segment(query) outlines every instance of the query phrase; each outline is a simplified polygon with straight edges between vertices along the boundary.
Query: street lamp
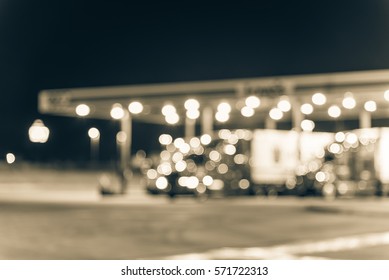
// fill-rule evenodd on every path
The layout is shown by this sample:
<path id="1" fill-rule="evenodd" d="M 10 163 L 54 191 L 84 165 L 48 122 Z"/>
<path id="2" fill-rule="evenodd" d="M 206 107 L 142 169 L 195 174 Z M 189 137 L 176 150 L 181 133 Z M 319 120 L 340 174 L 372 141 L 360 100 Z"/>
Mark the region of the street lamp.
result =
<path id="1" fill-rule="evenodd" d="M 88 130 L 88 135 L 90 139 L 90 148 L 91 160 L 94 164 L 95 163 L 98 161 L 99 151 L 100 133 L 98 129 L 94 127 L 93 127 Z"/>
<path id="2" fill-rule="evenodd" d="M 34 122 L 29 129 L 28 134 L 29 132 L 29 138 L 31 142 L 36 143 L 46 143 L 49 137 L 50 132 L 48 128 L 48 127 L 45 126 L 42 120 L 38 119 L 34 121 Z"/>

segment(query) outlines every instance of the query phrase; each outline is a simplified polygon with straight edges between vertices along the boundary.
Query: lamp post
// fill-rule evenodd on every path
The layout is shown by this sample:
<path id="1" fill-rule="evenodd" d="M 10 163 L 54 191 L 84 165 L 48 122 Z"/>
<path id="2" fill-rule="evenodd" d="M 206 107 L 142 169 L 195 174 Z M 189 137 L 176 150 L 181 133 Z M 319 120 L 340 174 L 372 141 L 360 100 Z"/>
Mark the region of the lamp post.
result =
<path id="1" fill-rule="evenodd" d="M 88 135 L 90 139 L 90 158 L 92 163 L 95 164 L 98 162 L 99 154 L 100 135 L 100 133 L 98 129 L 94 127 L 93 127 L 88 130 Z"/>

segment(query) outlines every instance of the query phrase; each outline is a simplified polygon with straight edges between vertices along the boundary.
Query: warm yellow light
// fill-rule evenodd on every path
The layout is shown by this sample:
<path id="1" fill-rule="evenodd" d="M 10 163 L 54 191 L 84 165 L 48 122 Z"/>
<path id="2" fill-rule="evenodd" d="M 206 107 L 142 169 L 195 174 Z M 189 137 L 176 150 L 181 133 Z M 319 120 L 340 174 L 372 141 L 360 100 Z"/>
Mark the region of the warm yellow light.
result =
<path id="1" fill-rule="evenodd" d="M 259 107 L 261 103 L 260 99 L 256 96 L 250 96 L 246 98 L 245 102 L 246 106 L 255 109 L 253 108 L 257 108 Z"/>
<path id="2" fill-rule="evenodd" d="M 48 128 L 44 125 L 43 121 L 39 119 L 35 120 L 31 127 L 30 127 L 28 132 L 30 141 L 36 143 L 46 143 L 49 137 L 50 132 Z"/>
<path id="3" fill-rule="evenodd" d="M 124 110 L 123 109 L 121 104 L 117 103 L 113 105 L 111 110 L 110 113 L 111 117 L 114 119 L 118 120 L 123 118 L 125 114 Z"/>
<path id="4" fill-rule="evenodd" d="M 219 104 L 217 108 L 217 109 L 219 112 L 227 114 L 231 112 L 231 108 L 230 104 L 226 102 L 223 102 Z"/>
<path id="5" fill-rule="evenodd" d="M 190 176 L 190 178 L 189 176 L 186 182 L 187 187 L 191 189 L 195 189 L 198 185 L 199 184 L 199 180 L 198 178 L 194 176 Z"/>
<path id="6" fill-rule="evenodd" d="M 338 142 L 343 142 L 345 139 L 346 138 L 345 133 L 341 132 L 337 132 L 335 135 L 335 140 Z"/>
<path id="7" fill-rule="evenodd" d="M 246 106 L 244 106 L 241 110 L 241 114 L 245 117 L 252 117 L 254 115 L 255 111 L 253 108 Z"/>
<path id="8" fill-rule="evenodd" d="M 85 116 L 89 115 L 90 111 L 90 107 L 88 105 L 84 104 L 79 104 L 76 108 L 75 110 L 77 115 L 80 116 Z"/>
<path id="9" fill-rule="evenodd" d="M 306 119 L 301 122 L 301 127 L 303 131 L 307 131 L 309 132 L 313 131 L 314 127 L 315 127 L 315 123 L 311 120 Z"/>
<path id="10" fill-rule="evenodd" d="M 347 109 L 353 109 L 356 105 L 356 100 L 354 98 L 352 93 L 351 92 L 347 92 L 344 97 L 343 101 L 342 102 L 342 106 Z"/>
<path id="11" fill-rule="evenodd" d="M 200 139 L 196 137 L 192 137 L 194 138 L 190 139 L 189 143 L 192 148 L 196 148 L 200 147 L 201 143 Z"/>
<path id="12" fill-rule="evenodd" d="M 176 114 L 176 109 L 173 105 L 169 104 L 168 104 L 164 106 L 163 105 L 162 111 L 161 109 L 163 115 L 166 116 Z"/>
<path id="13" fill-rule="evenodd" d="M 225 112 L 218 111 L 217 113 L 216 111 L 215 117 L 217 121 L 222 122 L 226 122 L 228 121 L 230 116 L 229 117 L 229 113 L 225 113 Z"/>
<path id="14" fill-rule="evenodd" d="M 161 134 L 159 137 L 159 141 L 161 145 L 168 145 L 172 143 L 172 136 L 168 134 Z"/>
<path id="15" fill-rule="evenodd" d="M 179 118 L 180 119 L 178 114 L 174 113 L 173 114 L 169 114 L 165 116 L 165 119 L 168 124 L 177 124 L 179 122 Z"/>
<path id="16" fill-rule="evenodd" d="M 384 97 L 386 101 L 389 101 L 389 90 L 386 90 L 384 93 Z"/>
<path id="17" fill-rule="evenodd" d="M 184 143 L 185 145 L 185 140 L 182 138 L 176 138 L 173 143 L 174 143 L 174 146 L 179 149 Z"/>
<path id="18" fill-rule="evenodd" d="M 283 112 L 278 108 L 272 108 L 269 113 L 269 116 L 274 120 L 278 120 L 282 119 L 283 115 Z"/>
<path id="19" fill-rule="evenodd" d="M 333 106 L 329 107 L 328 111 L 328 115 L 333 118 L 337 118 L 340 117 L 341 113 L 341 109 L 336 105 L 331 105 Z"/>
<path id="20" fill-rule="evenodd" d="M 236 149 L 234 145 L 230 144 L 226 145 L 225 145 L 223 150 L 225 154 L 230 155 L 234 155 L 236 153 Z"/>
<path id="21" fill-rule="evenodd" d="M 323 105 L 325 104 L 327 99 L 326 100 L 326 96 L 322 93 L 315 93 L 312 97 L 312 102 L 316 105 Z"/>
<path id="22" fill-rule="evenodd" d="M 186 110 L 191 111 L 197 111 L 199 109 L 200 105 L 200 103 L 195 99 L 189 99 L 185 101 L 184 106 Z"/>
<path id="23" fill-rule="evenodd" d="M 16 158 L 14 154 L 12 153 L 7 153 L 6 156 L 6 162 L 9 164 L 13 164 L 15 162 Z"/>
<path id="24" fill-rule="evenodd" d="M 200 114 L 200 113 L 197 109 L 195 110 L 188 110 L 186 113 L 187 118 L 191 119 L 195 119 L 199 118 Z"/>
<path id="25" fill-rule="evenodd" d="M 286 112 L 290 111 L 291 107 L 291 103 L 289 102 L 289 98 L 287 96 L 283 96 L 278 103 L 277 106 L 282 112 Z"/>
<path id="26" fill-rule="evenodd" d="M 212 139 L 212 138 L 209 134 L 205 134 L 201 136 L 200 139 L 200 140 L 203 145 L 207 145 L 211 143 Z"/>
<path id="27" fill-rule="evenodd" d="M 313 109 L 314 110 L 312 105 L 308 103 L 304 103 L 306 104 L 302 104 L 300 108 L 301 113 L 306 114 L 304 115 L 309 115 L 313 113 Z"/>
<path id="28" fill-rule="evenodd" d="M 88 132 L 88 136 L 92 139 L 98 139 L 100 135 L 100 133 L 98 129 L 94 127 L 93 127 L 89 129 Z"/>
<path id="29" fill-rule="evenodd" d="M 127 134 L 123 131 L 119 131 L 116 135 L 116 139 L 118 143 L 122 143 L 126 142 L 127 138 Z"/>
<path id="30" fill-rule="evenodd" d="M 184 161 L 178 161 L 175 165 L 175 169 L 179 172 L 183 172 L 186 168 L 187 167 L 187 163 Z"/>
<path id="31" fill-rule="evenodd" d="M 336 143 L 332 143 L 329 147 L 329 151 L 334 154 L 339 154 L 341 151 L 342 150 L 342 146 L 340 144 Z"/>
<path id="32" fill-rule="evenodd" d="M 358 136 L 356 134 L 352 133 L 348 133 L 347 132 L 345 141 L 351 145 L 353 145 L 357 143 L 358 141 Z"/>
<path id="33" fill-rule="evenodd" d="M 144 108 L 142 104 L 143 103 L 141 103 L 137 101 L 134 101 L 129 104 L 128 109 L 130 112 L 130 113 L 134 114 L 138 114 L 142 112 Z"/>
<path id="34" fill-rule="evenodd" d="M 168 184 L 168 182 L 166 178 L 164 177 L 159 177 L 156 181 L 156 186 L 157 188 L 162 190 L 167 188 Z"/>
<path id="35" fill-rule="evenodd" d="M 365 110 L 369 112 L 373 112 L 376 111 L 377 108 L 376 103 L 375 101 L 369 101 L 365 102 L 364 106 Z"/>
<path id="36" fill-rule="evenodd" d="M 156 179 L 158 175 L 157 171 L 154 169 L 149 169 L 147 172 L 147 177 L 152 180 Z"/>
<path id="37" fill-rule="evenodd" d="M 211 186 L 213 183 L 213 178 L 211 176 L 207 175 L 205 176 L 204 176 L 202 180 L 203 184 L 207 186 Z"/>

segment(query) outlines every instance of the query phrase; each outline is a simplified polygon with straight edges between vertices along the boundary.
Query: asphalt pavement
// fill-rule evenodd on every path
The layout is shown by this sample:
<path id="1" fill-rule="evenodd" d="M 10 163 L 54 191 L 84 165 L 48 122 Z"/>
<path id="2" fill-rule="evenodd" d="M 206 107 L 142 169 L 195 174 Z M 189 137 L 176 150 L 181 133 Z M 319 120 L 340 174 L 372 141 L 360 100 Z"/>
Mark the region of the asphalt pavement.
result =
<path id="1" fill-rule="evenodd" d="M 0 221 L 2 235 L 0 239 L 0 259 L 307 259 L 389 259 L 389 199 L 375 197 L 334 199 L 285 197 L 269 198 L 260 196 L 250 197 L 211 198 L 205 201 L 189 197 L 178 197 L 172 201 L 169 197 L 148 195 L 142 187 L 141 177 L 134 177 L 129 186 L 128 193 L 124 195 L 100 196 L 98 173 L 46 171 L 38 173 L 33 171 L 31 176 L 22 176 L 18 170 L 11 176 L 0 177 Z"/>

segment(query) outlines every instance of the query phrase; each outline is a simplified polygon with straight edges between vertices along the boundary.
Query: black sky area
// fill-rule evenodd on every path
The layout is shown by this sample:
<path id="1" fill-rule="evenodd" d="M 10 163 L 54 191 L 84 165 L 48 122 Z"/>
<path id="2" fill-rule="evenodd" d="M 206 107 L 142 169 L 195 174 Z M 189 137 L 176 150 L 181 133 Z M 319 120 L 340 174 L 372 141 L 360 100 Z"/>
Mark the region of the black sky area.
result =
<path id="1" fill-rule="evenodd" d="M 74 159 L 79 160 L 88 159 L 89 147 L 86 130 L 93 125 L 103 128 L 102 134 L 103 157 L 110 158 L 115 151 L 114 142 L 103 139 L 113 139 L 118 128 L 115 123 L 108 121 L 93 121 L 41 115 L 37 111 L 37 94 L 42 89 L 205 80 L 364 70 L 389 68 L 389 1 L 260 1 L 240 7 L 226 3 L 213 6 L 192 2 L 188 5 L 170 2 L 136 5 L 128 1 L 42 1 L 0 0 L 0 115 L 1 119 L 0 160 L 8 152 L 13 152 L 27 158 L 36 158 L 39 154 L 44 158 L 63 160 Z M 50 141 L 43 147 L 29 143 L 27 131 L 35 118 L 41 118 L 51 129 Z M 147 127 L 137 124 L 134 128 L 134 142 L 133 149 L 148 148 L 155 144 L 147 135 Z M 162 132 L 164 128 L 152 128 L 151 131 Z"/>

